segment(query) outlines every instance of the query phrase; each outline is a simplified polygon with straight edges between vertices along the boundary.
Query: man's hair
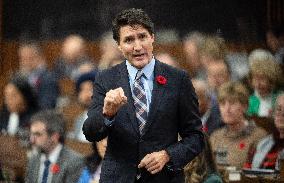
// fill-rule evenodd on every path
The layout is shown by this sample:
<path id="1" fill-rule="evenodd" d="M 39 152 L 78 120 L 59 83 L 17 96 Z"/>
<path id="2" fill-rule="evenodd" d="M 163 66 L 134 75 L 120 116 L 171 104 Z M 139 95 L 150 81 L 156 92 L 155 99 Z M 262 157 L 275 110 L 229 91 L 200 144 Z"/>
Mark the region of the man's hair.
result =
<path id="1" fill-rule="evenodd" d="M 40 42 L 35 40 L 23 40 L 25 41 L 21 41 L 19 46 L 19 50 L 20 49 L 27 47 L 34 50 L 35 51 L 37 55 L 41 55 L 43 54 L 42 47 Z"/>
<path id="2" fill-rule="evenodd" d="M 268 60 L 264 60 L 258 59 L 260 60 L 255 60 L 251 63 L 250 68 L 250 79 L 252 79 L 254 75 L 261 75 L 263 76 L 271 82 L 274 86 L 278 84 L 279 80 L 281 80 L 282 75 L 282 71 L 280 66 L 274 60 L 266 59 Z"/>
<path id="3" fill-rule="evenodd" d="M 128 25 L 132 26 L 139 25 L 143 26 L 150 34 L 153 34 L 154 32 L 154 25 L 152 21 L 148 15 L 141 9 L 130 8 L 132 9 L 128 9 L 124 10 L 117 15 L 113 21 L 112 24 L 113 37 L 116 42 L 119 43 L 120 37 L 120 32 L 119 32 L 121 27 Z"/>
<path id="4" fill-rule="evenodd" d="M 242 83 L 235 81 L 231 81 L 221 85 L 221 86 L 218 90 L 218 100 L 220 104 L 226 100 L 232 100 L 236 102 L 240 102 L 242 104 L 248 105 L 249 94 L 248 90 Z"/>
<path id="5" fill-rule="evenodd" d="M 40 122 L 44 124 L 46 128 L 47 134 L 50 135 L 55 134 L 53 133 L 58 133 L 60 137 L 59 140 L 59 142 L 63 144 L 64 143 L 65 135 L 65 123 L 62 115 L 54 110 L 45 110 L 37 113 L 32 116 L 30 122 L 31 120 L 31 125 L 35 123 Z"/>

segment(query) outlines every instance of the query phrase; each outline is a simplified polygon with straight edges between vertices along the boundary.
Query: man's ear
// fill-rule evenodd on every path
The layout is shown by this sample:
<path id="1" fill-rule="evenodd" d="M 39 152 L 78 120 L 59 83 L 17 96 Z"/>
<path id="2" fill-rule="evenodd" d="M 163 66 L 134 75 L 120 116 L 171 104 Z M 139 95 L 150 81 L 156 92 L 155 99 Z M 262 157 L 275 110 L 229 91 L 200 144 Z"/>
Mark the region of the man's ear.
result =
<path id="1" fill-rule="evenodd" d="M 59 133 L 56 132 L 52 134 L 51 137 L 52 141 L 57 142 L 59 142 L 60 137 Z"/>

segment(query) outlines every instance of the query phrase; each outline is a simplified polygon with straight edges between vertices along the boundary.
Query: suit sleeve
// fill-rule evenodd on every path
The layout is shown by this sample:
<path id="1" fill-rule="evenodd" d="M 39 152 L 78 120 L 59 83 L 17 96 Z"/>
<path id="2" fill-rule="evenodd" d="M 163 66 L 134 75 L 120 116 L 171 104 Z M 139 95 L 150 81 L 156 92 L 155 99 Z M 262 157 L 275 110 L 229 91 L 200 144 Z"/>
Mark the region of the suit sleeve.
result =
<path id="1" fill-rule="evenodd" d="M 64 182 L 73 183 L 77 183 L 81 174 L 82 170 L 83 172 L 84 165 L 84 161 L 82 157 L 73 157 L 72 161 L 70 161 L 66 178 L 66 181 Z"/>
<path id="2" fill-rule="evenodd" d="M 188 74 L 184 73 L 181 84 L 180 89 L 180 93 L 178 101 L 179 101 L 178 108 L 178 121 L 179 135 L 181 136 L 182 140 L 168 147 L 166 150 L 170 157 L 170 161 L 168 167 L 173 170 L 181 170 L 189 162 L 193 159 L 203 150 L 204 144 L 204 136 L 201 130 L 202 122 L 201 124 L 197 97 Z"/>
<path id="3" fill-rule="evenodd" d="M 104 88 L 101 76 L 103 76 L 99 72 L 96 77 L 96 79 L 94 85 L 93 99 L 92 104 L 88 112 L 88 117 L 85 121 L 83 127 L 83 132 L 87 140 L 91 142 L 103 140 L 107 135 L 108 133 L 108 126 L 104 123 L 105 119 L 102 113 L 103 106 L 106 93 L 106 89 Z"/>

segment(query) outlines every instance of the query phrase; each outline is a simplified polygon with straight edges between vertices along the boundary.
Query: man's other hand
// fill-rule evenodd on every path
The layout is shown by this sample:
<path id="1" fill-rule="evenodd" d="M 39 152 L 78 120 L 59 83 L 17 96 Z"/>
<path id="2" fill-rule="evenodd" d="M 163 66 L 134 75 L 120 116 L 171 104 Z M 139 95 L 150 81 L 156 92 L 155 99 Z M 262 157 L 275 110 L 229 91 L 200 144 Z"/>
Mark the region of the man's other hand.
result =
<path id="1" fill-rule="evenodd" d="M 151 174 L 155 174 L 161 171 L 165 165 L 170 159 L 168 154 L 165 150 L 161 150 L 163 151 L 155 152 L 148 154 L 143 158 L 138 166 L 138 168 L 143 168 L 143 167 L 147 169 Z"/>

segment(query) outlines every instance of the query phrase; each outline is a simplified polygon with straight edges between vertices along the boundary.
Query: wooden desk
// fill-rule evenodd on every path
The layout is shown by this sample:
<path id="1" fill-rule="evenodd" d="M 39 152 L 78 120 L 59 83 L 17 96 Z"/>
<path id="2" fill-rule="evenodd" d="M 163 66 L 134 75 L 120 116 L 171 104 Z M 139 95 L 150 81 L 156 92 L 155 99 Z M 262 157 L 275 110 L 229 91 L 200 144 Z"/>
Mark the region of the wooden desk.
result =
<path id="1" fill-rule="evenodd" d="M 26 152 L 27 152 L 27 148 L 22 147 L 19 140 L 15 137 L 8 136 L 4 135 L 0 135 L 0 141 L 1 145 L 0 152 L 0 161 L 2 165 L 3 168 L 11 173 L 11 179 L 15 179 L 17 177 L 23 177 L 24 175 L 26 165 L 27 161 L 27 157 Z"/>

